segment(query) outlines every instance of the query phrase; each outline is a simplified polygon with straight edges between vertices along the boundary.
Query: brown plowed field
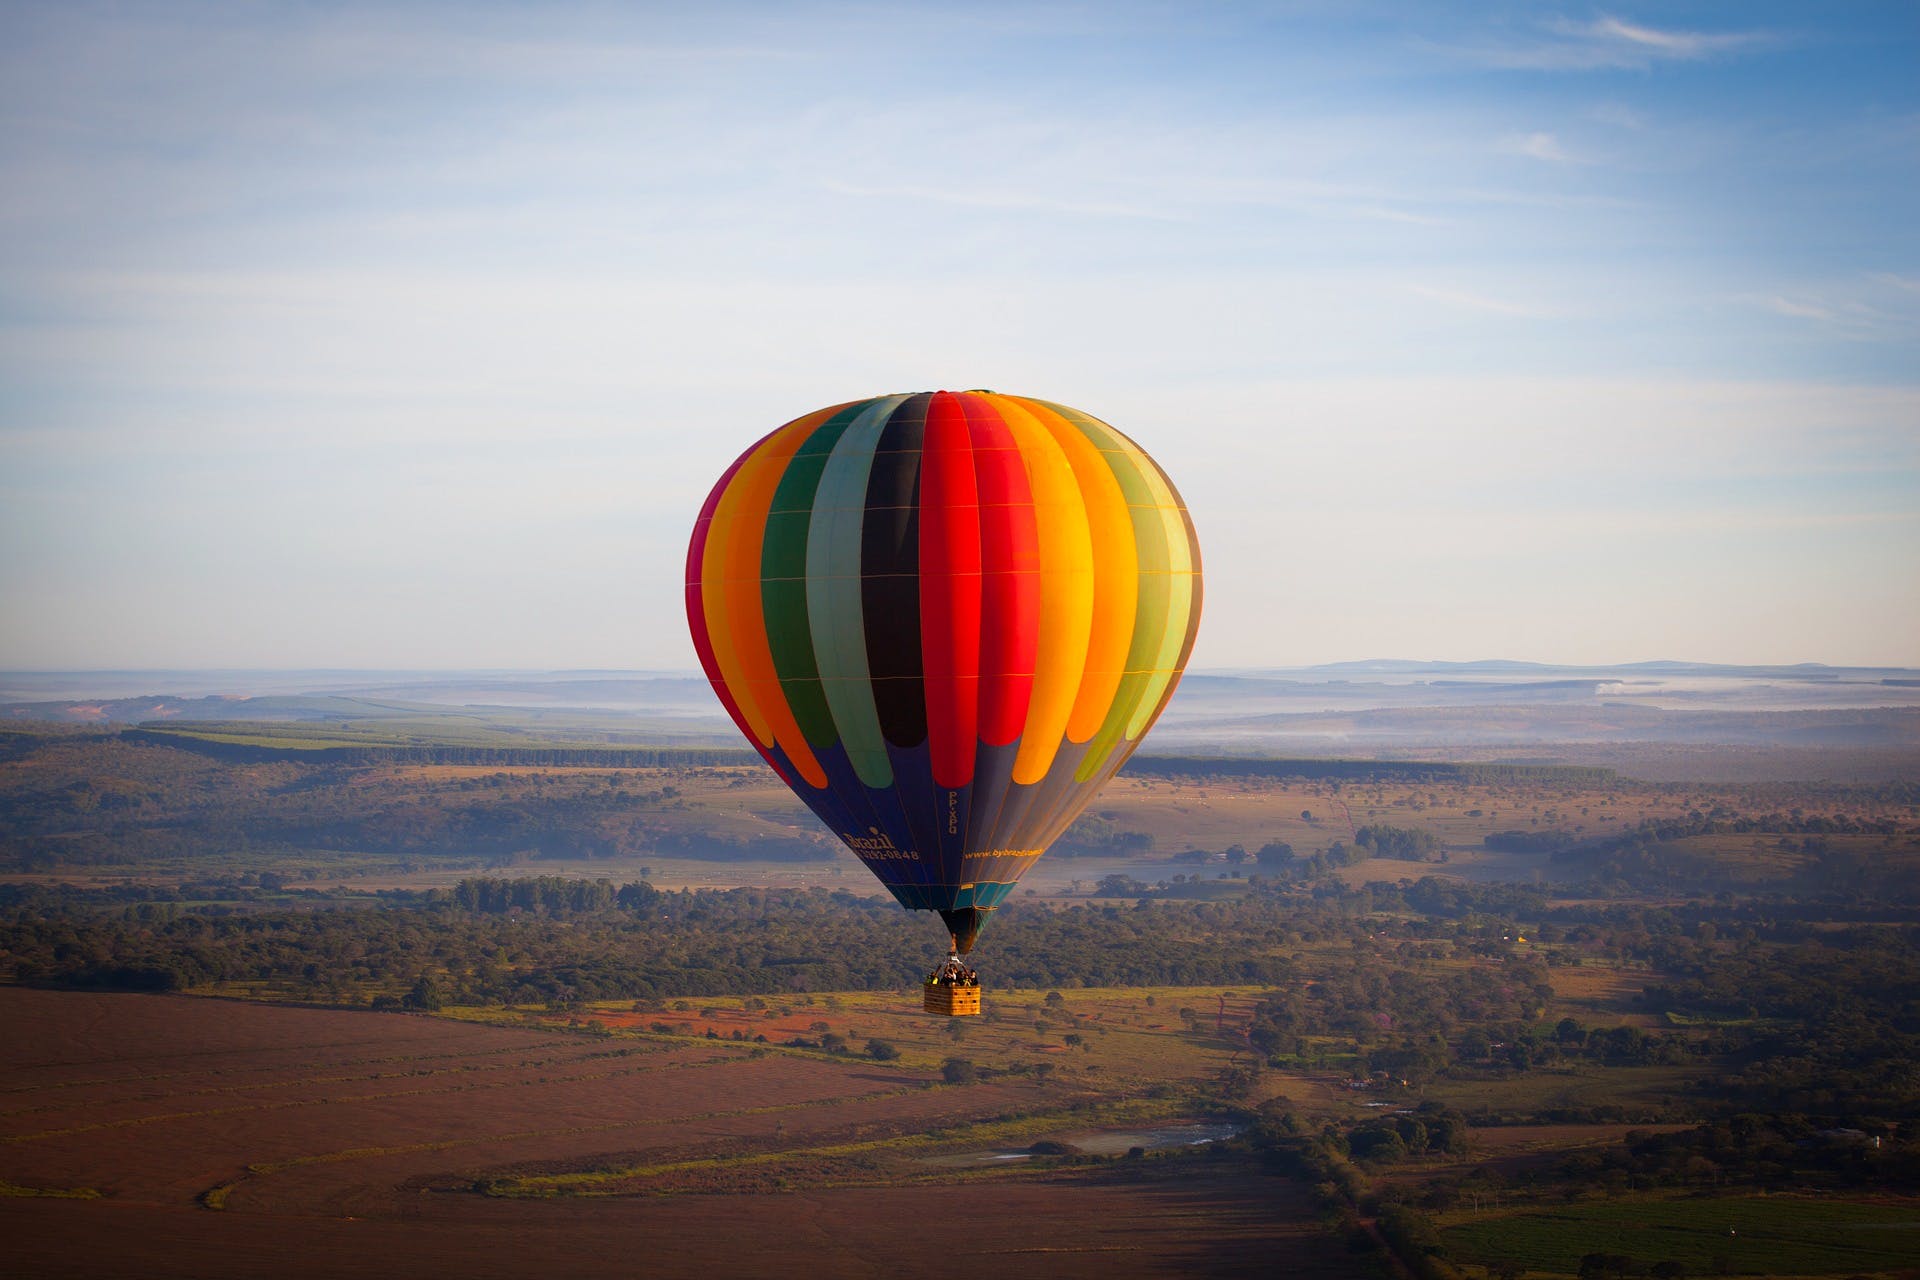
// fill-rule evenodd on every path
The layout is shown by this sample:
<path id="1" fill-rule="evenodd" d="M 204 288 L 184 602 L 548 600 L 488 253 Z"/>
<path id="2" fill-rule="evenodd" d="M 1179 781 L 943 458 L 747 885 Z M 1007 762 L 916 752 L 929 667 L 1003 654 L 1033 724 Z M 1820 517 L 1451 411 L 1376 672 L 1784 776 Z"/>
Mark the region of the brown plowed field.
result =
<path id="1" fill-rule="evenodd" d="M 775 1053 L 752 1057 L 750 1046 L 701 1040 L 614 1039 L 414 1017 L 250 1005 L 185 998 L 0 990 L 0 1269 L 13 1276 L 763 1276 L 803 1269 L 815 1276 L 1061 1276 L 1343 1274 L 1346 1263 L 1315 1230 L 1307 1198 L 1288 1182 L 1221 1171 L 1125 1183 L 1101 1173 L 1037 1172 L 880 1186 L 814 1186 L 806 1178 L 808 1150 L 912 1134 L 1048 1104 L 1045 1087 L 1021 1082 L 929 1089 L 925 1072 Z M 503 1199 L 473 1191 L 475 1180 L 503 1173 L 673 1168 L 744 1155 L 750 1168 L 779 1166 L 788 1189 L 776 1194 L 714 1194 L 679 1180 L 679 1194 Z"/>

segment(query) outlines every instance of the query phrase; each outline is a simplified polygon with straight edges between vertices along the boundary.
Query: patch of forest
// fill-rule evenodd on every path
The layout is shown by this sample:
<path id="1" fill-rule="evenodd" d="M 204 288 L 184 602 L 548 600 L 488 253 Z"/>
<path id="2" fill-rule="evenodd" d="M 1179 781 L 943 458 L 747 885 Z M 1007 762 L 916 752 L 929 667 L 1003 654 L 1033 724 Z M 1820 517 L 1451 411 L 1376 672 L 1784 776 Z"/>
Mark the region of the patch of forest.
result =
<path id="1" fill-rule="evenodd" d="M 1266 989 L 1247 1040 L 1272 1067 L 1350 1061 L 1358 1069 L 1416 1083 L 1441 1078 L 1507 1077 L 1585 1062 L 1603 1066 L 1712 1063 L 1716 1079 L 1703 1095 L 1676 1098 L 1667 1114 L 1626 1118 L 1676 1120 L 1730 1108 L 1920 1118 L 1920 920 L 1867 923 L 1776 918 L 1750 903 L 1661 908 L 1543 903 L 1506 887 L 1431 881 L 1327 891 L 1305 899 L 1267 892 L 1236 902 L 1053 907 L 1019 902 L 998 912 L 979 956 L 995 984 L 1034 988 L 1242 985 Z M 386 893 L 361 910 L 221 906 L 166 900 L 150 889 L 9 888 L 0 900 L 0 972 L 23 983 L 158 990 L 268 984 L 279 996 L 364 1007 L 370 1000 L 561 1005 L 579 1001 L 911 988 L 938 949 L 926 920 L 879 899 L 815 890 L 660 891 L 646 884 L 554 877 L 474 877 L 449 890 Z M 1650 1026 L 1547 1019 L 1557 976 L 1591 958 L 1648 974 L 1633 1007 Z"/>
<path id="2" fill-rule="evenodd" d="M 463 772 L 456 775 L 310 760 L 234 763 L 132 735 L 32 734 L 32 744 L 9 766 L 0 795 L 0 869 L 26 871 L 165 863 L 186 864 L 221 856 L 297 861 L 314 853 L 501 859 L 557 857 L 594 859 L 653 853 L 689 858 L 818 861 L 835 857 L 837 847 L 822 832 L 784 828 L 717 829 L 708 815 L 691 812 L 681 789 L 696 771 L 707 788 L 772 778 L 756 758 L 750 767 L 726 770 L 693 766 L 650 770 Z"/>
<path id="3" fill-rule="evenodd" d="M 368 993 L 406 991 L 425 977 L 457 1003 L 520 1003 L 711 994 L 766 994 L 798 990 L 879 990 L 918 983 L 945 941 L 928 917 L 904 913 L 890 900 L 814 890 L 657 891 L 648 885 L 546 878 L 467 881 L 453 891 L 384 894 L 361 910 L 208 907 L 149 900 L 103 910 L 113 891 L 15 889 L 0 916 L 0 963 L 17 981 L 91 987 L 171 990 L 240 981 L 274 982 L 303 999 L 364 1004 Z M 1020 985 L 1194 985 L 1281 982 L 1291 962 L 1273 946 L 1275 924 L 1288 914 L 1275 902 L 1214 910 L 1083 908 L 1057 913 L 1038 907 L 1005 908 L 993 921 L 992 967 L 998 981 Z"/>
<path id="4" fill-rule="evenodd" d="M 1888 818 L 1868 818 L 1844 813 L 1773 812 L 1751 815 L 1720 807 L 1709 813 L 1694 812 L 1679 819 L 1649 821 L 1616 836 L 1584 842 L 1558 831 L 1500 832 L 1485 838 L 1489 848 L 1546 853 L 1555 868 L 1584 877 L 1577 891 L 1598 896 L 1657 893 L 1667 896 L 1760 889 L 1785 897 L 1816 896 L 1844 900 L 1920 901 L 1920 824 Z"/>

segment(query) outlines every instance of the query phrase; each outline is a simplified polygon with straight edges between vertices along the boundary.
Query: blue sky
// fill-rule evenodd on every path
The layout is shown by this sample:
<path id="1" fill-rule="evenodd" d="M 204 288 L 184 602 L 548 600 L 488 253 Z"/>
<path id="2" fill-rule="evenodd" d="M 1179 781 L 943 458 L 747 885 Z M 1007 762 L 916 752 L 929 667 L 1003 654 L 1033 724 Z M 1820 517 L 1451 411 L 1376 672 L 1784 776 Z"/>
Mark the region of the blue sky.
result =
<path id="1" fill-rule="evenodd" d="M 0 666 L 692 666 L 677 594 L 685 534 L 710 482 L 753 437 L 814 406 L 887 391 L 981 386 L 1072 402 L 1130 432 L 1164 463 L 1195 509 L 1210 581 L 1197 666 L 1279 665 L 1372 656 L 1920 663 L 1920 12 L 1911 5 L 447 5 L 0 5 Z"/>

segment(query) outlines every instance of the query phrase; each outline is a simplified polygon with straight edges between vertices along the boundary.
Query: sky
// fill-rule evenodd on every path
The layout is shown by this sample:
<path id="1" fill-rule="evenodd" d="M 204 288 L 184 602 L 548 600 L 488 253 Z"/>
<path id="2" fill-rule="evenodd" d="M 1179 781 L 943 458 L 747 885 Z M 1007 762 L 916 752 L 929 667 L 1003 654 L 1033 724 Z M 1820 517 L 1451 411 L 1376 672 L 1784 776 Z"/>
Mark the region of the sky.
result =
<path id="1" fill-rule="evenodd" d="M 759 435 L 816 407 L 886 392 L 982 387 L 1069 403 L 1113 423 L 1159 459 L 1194 511 L 1208 582 L 1196 667 L 1279 666 L 1375 657 L 1920 665 L 1920 9 L 1911 4 L 1008 3 L 694 4 L 0 3 L 0 668 L 312 667 L 693 668 L 679 590 L 686 537 L 710 484 Z"/>

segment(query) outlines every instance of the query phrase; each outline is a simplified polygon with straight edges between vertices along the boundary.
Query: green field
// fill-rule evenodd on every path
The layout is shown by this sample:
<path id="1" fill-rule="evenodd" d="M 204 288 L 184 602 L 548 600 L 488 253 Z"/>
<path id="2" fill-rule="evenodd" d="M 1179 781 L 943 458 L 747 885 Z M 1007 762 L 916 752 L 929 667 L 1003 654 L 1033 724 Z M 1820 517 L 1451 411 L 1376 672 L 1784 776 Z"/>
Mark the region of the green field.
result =
<path id="1" fill-rule="evenodd" d="M 1805 1275 L 1866 1274 L 1920 1266 L 1920 1204 L 1865 1203 L 1783 1196 L 1750 1196 L 1613 1202 L 1479 1219 L 1445 1229 L 1443 1241 L 1456 1258 L 1486 1265 L 1508 1260 L 1535 1272 L 1575 1275 L 1582 1257 L 1590 1253 L 1625 1254 L 1643 1267 L 1662 1261 L 1678 1262 L 1691 1274 Z"/>
<path id="2" fill-rule="evenodd" d="M 1424 1088 L 1423 1095 L 1457 1108 L 1469 1116 L 1506 1113 L 1526 1114 L 1561 1108 L 1588 1108 L 1611 1105 L 1649 1114 L 1676 1105 L 1699 1069 L 1682 1066 L 1623 1066 L 1602 1068 L 1585 1063 L 1576 1066 L 1509 1074 L 1491 1078 L 1438 1079 Z"/>

